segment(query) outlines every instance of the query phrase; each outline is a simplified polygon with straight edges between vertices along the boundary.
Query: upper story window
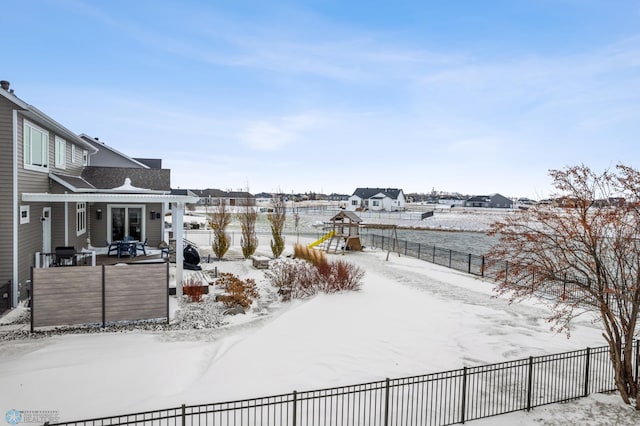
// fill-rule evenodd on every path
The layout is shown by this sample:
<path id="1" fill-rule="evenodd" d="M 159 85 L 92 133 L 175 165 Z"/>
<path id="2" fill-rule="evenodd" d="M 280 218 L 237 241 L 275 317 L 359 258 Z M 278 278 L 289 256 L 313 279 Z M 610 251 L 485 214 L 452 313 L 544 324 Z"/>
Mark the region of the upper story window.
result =
<path id="1" fill-rule="evenodd" d="M 55 139 L 55 168 L 66 169 L 66 141 L 63 139 L 56 136 Z"/>
<path id="2" fill-rule="evenodd" d="M 72 144 L 71 147 L 71 163 L 76 165 L 77 161 L 76 146 Z"/>
<path id="3" fill-rule="evenodd" d="M 88 166 L 88 152 L 87 150 L 83 150 L 82 153 L 82 165 L 84 166 Z"/>
<path id="4" fill-rule="evenodd" d="M 24 139 L 23 151 L 25 168 L 36 170 L 46 171 L 48 168 L 49 139 L 48 132 L 41 128 L 25 120 L 24 125 L 23 139 Z"/>

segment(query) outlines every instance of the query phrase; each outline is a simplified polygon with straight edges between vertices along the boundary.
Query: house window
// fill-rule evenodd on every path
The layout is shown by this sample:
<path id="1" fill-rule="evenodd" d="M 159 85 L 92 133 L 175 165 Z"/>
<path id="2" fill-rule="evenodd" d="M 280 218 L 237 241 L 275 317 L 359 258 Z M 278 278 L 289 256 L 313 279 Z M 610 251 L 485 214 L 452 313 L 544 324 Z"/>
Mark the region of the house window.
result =
<path id="1" fill-rule="evenodd" d="M 56 136 L 55 139 L 55 164 L 56 168 L 64 169 L 66 166 L 66 141 Z"/>
<path id="2" fill-rule="evenodd" d="M 351 201 L 351 205 L 353 206 L 357 206 L 358 204 L 358 200 L 355 199 Z"/>
<path id="3" fill-rule="evenodd" d="M 25 168 L 44 171 L 48 168 L 49 143 L 48 132 L 41 128 L 25 120 L 24 125 L 24 135 L 23 133 L 24 143 L 23 150 Z"/>
<path id="4" fill-rule="evenodd" d="M 20 224 L 24 224 L 29 223 L 30 219 L 30 206 L 26 205 L 22 206 L 20 206 Z"/>
<path id="5" fill-rule="evenodd" d="M 77 223 L 76 221 L 77 229 L 77 235 L 83 235 L 86 231 L 86 217 L 87 219 L 86 210 L 86 203 L 76 203 L 76 215 Z"/>
<path id="6" fill-rule="evenodd" d="M 82 153 L 82 165 L 84 166 L 88 166 L 88 152 L 87 150 L 83 150 Z"/>
<path id="7" fill-rule="evenodd" d="M 71 160 L 72 164 L 76 164 L 77 163 L 76 152 L 76 147 L 75 145 L 71 145 Z"/>

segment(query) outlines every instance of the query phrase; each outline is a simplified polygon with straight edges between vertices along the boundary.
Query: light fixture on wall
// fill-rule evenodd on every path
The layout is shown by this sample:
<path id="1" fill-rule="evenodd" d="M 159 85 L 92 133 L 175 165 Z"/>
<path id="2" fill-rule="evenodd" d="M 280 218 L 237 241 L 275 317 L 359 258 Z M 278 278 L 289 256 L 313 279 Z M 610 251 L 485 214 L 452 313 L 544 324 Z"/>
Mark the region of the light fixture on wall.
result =
<path id="1" fill-rule="evenodd" d="M 154 220 L 156 217 L 156 212 L 154 211 L 150 211 L 150 220 Z"/>
<path id="2" fill-rule="evenodd" d="M 100 209 L 96 209 L 96 220 L 101 220 L 102 216 L 102 210 Z"/>

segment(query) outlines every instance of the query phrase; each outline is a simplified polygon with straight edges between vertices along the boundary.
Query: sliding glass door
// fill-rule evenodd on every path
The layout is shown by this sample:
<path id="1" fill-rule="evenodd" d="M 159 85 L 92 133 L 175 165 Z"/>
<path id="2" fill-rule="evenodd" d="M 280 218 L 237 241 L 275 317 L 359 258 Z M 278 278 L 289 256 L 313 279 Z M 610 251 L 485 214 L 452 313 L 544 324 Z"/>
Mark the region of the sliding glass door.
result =
<path id="1" fill-rule="evenodd" d="M 145 213 L 145 207 L 140 205 L 111 205 L 109 208 L 109 228 L 108 233 L 111 237 L 111 241 L 117 241 L 125 239 L 125 237 L 129 237 L 134 240 L 144 241 L 145 237 L 144 225 Z"/>

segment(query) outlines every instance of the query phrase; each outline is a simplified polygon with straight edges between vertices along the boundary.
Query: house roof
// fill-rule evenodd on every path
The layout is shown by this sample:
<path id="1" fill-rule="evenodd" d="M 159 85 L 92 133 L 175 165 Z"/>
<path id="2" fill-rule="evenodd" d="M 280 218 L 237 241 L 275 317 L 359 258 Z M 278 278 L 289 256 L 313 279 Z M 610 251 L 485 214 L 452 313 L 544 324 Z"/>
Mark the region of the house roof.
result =
<path id="1" fill-rule="evenodd" d="M 362 199 L 368 199 L 372 197 L 381 193 L 386 196 L 392 199 L 398 199 L 402 189 L 392 188 L 358 188 L 354 191 L 353 195 L 360 197 Z"/>
<path id="2" fill-rule="evenodd" d="M 96 153 L 103 149 L 109 151 L 127 161 L 131 162 L 135 166 L 143 168 L 150 168 L 149 166 L 137 160 L 132 158 L 99 140 L 84 133 L 79 136 L 96 150 Z"/>
<path id="3" fill-rule="evenodd" d="M 335 215 L 329 220 L 331 221 L 335 221 L 340 219 L 347 218 L 351 220 L 352 222 L 356 222 L 358 223 L 362 222 L 362 219 L 354 213 L 350 211 L 341 211 Z"/>
<path id="4" fill-rule="evenodd" d="M 479 196 L 474 196 L 467 199 L 467 201 L 472 202 L 488 202 L 490 199 L 490 197 L 485 195 L 481 195 Z"/>
<path id="5" fill-rule="evenodd" d="M 85 190 L 90 191 L 94 191 L 97 189 L 95 187 L 84 179 L 78 176 L 74 176 L 66 175 L 58 173 L 50 173 L 49 177 L 56 182 L 68 189 L 74 192 L 81 192 Z"/>
<path id="6" fill-rule="evenodd" d="M 171 190 L 170 183 L 170 169 L 164 169 L 135 168 L 115 167 L 104 167 L 88 166 L 83 169 L 81 177 L 98 189 L 112 189 L 120 187 L 125 184 L 127 177 L 130 181 L 132 186 L 144 191 L 148 190 L 169 192 Z"/>
<path id="7" fill-rule="evenodd" d="M 0 89 L 0 96 L 4 97 L 22 110 L 22 114 L 30 120 L 40 124 L 47 128 L 52 129 L 60 136 L 69 141 L 86 149 L 92 153 L 97 152 L 96 148 L 79 137 L 79 136 L 56 121 L 37 108 L 27 103 L 11 92 Z"/>

